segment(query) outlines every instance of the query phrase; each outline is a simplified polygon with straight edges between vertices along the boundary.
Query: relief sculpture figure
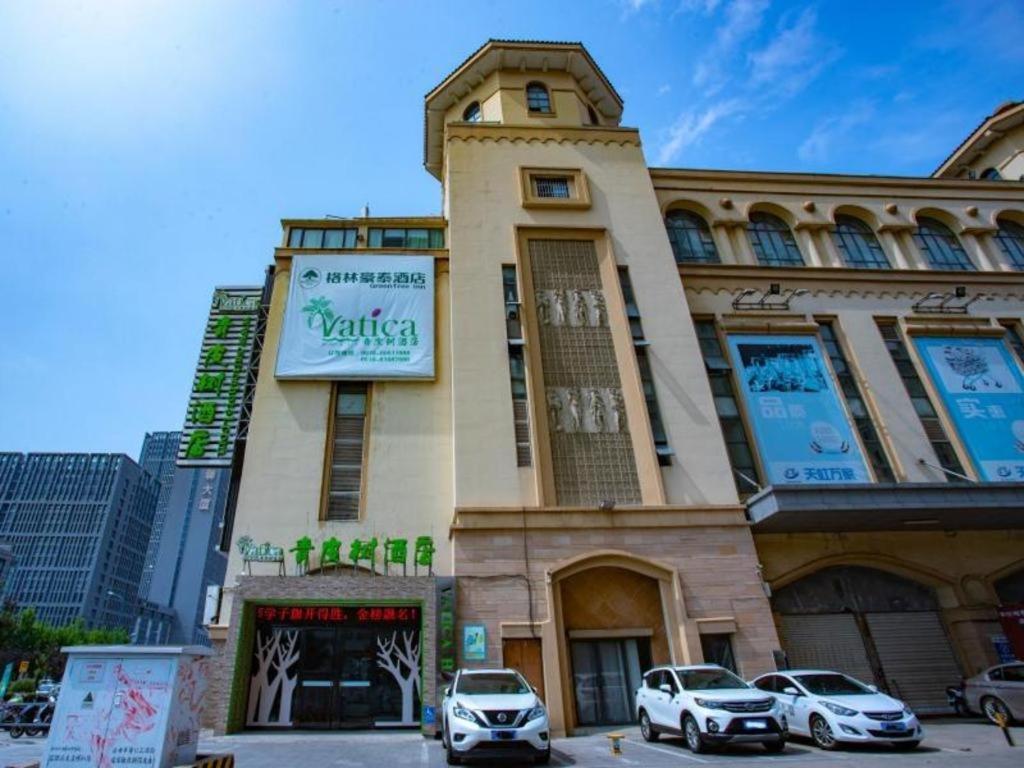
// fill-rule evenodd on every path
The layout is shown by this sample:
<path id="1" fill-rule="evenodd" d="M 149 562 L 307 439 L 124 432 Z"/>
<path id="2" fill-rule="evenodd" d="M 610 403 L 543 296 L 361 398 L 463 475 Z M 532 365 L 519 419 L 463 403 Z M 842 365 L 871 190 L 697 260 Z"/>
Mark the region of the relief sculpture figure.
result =
<path id="1" fill-rule="evenodd" d="M 548 390 L 547 396 L 549 427 L 555 431 L 563 431 L 562 417 L 563 405 L 561 398 L 557 390 Z"/>
<path id="2" fill-rule="evenodd" d="M 606 408 L 600 389 L 592 389 L 588 391 L 588 412 L 594 428 L 593 431 L 599 433 L 605 432 L 607 420 L 606 415 Z"/>
<path id="3" fill-rule="evenodd" d="M 607 312 L 606 303 L 602 292 L 598 290 L 590 292 L 593 311 L 594 326 L 601 327 L 607 324 Z"/>
<path id="4" fill-rule="evenodd" d="M 579 396 L 579 392 L 575 389 L 571 388 L 567 390 L 568 412 L 568 432 L 576 432 L 580 431 L 581 423 L 581 418 Z"/>
<path id="5" fill-rule="evenodd" d="M 553 290 L 554 304 L 552 315 L 552 324 L 556 326 L 561 326 L 566 324 L 567 316 L 567 311 L 565 291 L 562 289 L 557 289 Z"/>
<path id="6" fill-rule="evenodd" d="M 611 403 L 611 412 L 614 422 L 614 432 L 622 432 L 625 418 L 625 411 L 623 398 L 620 390 L 612 387 L 609 392 Z"/>
<path id="7" fill-rule="evenodd" d="M 540 325 L 551 325 L 551 309 L 549 297 L 545 291 L 537 291 L 535 295 L 536 297 L 536 314 Z"/>
<path id="8" fill-rule="evenodd" d="M 572 317 L 572 325 L 577 326 L 585 326 L 589 325 L 589 310 L 582 291 L 573 288 L 570 292 L 570 298 Z"/>

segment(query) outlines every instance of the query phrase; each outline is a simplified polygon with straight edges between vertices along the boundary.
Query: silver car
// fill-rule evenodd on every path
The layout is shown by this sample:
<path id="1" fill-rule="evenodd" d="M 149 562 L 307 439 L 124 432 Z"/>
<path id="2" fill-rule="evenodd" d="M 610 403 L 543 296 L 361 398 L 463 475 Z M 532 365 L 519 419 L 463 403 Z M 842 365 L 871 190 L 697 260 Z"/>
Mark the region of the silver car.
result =
<path id="1" fill-rule="evenodd" d="M 1003 716 L 1009 721 L 1015 720 L 1020 721 L 1024 720 L 1024 663 L 1018 662 L 996 666 L 965 680 L 963 685 L 964 701 L 969 711 L 982 713 L 994 723 Z"/>

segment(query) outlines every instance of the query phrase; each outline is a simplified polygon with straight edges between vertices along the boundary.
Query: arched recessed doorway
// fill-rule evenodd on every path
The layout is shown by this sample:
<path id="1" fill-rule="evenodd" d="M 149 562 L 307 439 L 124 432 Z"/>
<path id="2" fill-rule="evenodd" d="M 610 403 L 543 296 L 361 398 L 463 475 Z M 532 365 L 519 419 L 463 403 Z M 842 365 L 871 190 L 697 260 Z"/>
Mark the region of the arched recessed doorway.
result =
<path id="1" fill-rule="evenodd" d="M 876 685 L 910 704 L 917 712 L 941 712 L 947 709 L 944 687 L 955 684 L 962 675 L 939 611 L 939 604 L 933 588 L 885 571 L 865 567 L 844 565 L 822 569 L 776 590 L 771 602 L 778 620 L 782 642 L 791 668 L 835 669 Z"/>

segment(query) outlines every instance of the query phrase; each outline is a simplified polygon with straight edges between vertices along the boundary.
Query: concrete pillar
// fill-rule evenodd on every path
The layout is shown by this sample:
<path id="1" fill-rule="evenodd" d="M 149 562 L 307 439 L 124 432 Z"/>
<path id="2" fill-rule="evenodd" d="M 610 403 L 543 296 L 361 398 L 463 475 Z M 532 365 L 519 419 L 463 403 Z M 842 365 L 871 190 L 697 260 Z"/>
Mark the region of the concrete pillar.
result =
<path id="1" fill-rule="evenodd" d="M 738 258 L 738 263 L 757 266 L 758 262 L 757 258 L 750 244 L 745 225 L 732 227 L 729 230 L 729 236 L 733 244 L 733 248 Z"/>
<path id="2" fill-rule="evenodd" d="M 813 233 L 805 228 L 795 230 L 795 235 L 806 262 L 810 266 L 820 267 L 824 266 L 818 246 L 815 242 Z"/>
<path id="3" fill-rule="evenodd" d="M 1005 271 L 1009 269 L 1004 260 L 997 258 L 993 251 L 990 234 L 984 233 L 964 233 L 959 236 L 965 249 L 979 270 L 986 271 Z"/>
<path id="4" fill-rule="evenodd" d="M 819 229 L 816 233 L 819 240 L 824 261 L 826 266 L 841 267 L 847 266 L 844 261 L 840 252 L 836 245 L 832 235 L 832 231 L 828 229 Z"/>
<path id="5" fill-rule="evenodd" d="M 735 264 L 739 263 L 738 256 L 734 248 L 730 237 L 728 225 L 720 224 L 715 224 L 710 229 L 720 259 L 723 264 Z"/>

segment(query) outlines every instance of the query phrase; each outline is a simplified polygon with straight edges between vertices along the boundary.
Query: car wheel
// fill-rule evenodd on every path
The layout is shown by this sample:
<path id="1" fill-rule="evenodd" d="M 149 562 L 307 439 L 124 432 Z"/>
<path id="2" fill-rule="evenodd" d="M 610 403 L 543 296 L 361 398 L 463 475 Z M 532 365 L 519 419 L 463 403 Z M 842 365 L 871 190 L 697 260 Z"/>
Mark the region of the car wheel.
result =
<path id="1" fill-rule="evenodd" d="M 448 765 L 460 765 L 462 762 L 462 758 L 456 754 L 450 741 L 446 746 L 446 757 Z"/>
<path id="2" fill-rule="evenodd" d="M 811 717 L 810 725 L 811 737 L 816 746 L 824 750 L 834 750 L 837 746 L 837 742 L 834 734 L 829 724 L 826 719 L 816 714 Z"/>
<path id="3" fill-rule="evenodd" d="M 691 715 L 687 714 L 683 721 L 683 733 L 688 747 L 693 753 L 698 754 L 708 751 L 708 747 L 701 733 L 697 722 Z"/>
<path id="4" fill-rule="evenodd" d="M 895 742 L 891 745 L 897 750 L 902 751 L 911 751 L 918 748 L 920 744 L 920 740 L 914 740 L 912 741 Z"/>
<path id="5" fill-rule="evenodd" d="M 545 765 L 550 763 L 551 755 L 551 750 L 549 745 L 546 751 L 542 754 L 534 758 L 534 763 L 538 765 Z"/>
<path id="6" fill-rule="evenodd" d="M 639 722 L 641 734 L 645 741 L 650 742 L 654 742 L 658 740 L 660 735 L 654 728 L 651 722 L 648 714 L 645 710 L 641 710 Z"/>
<path id="7" fill-rule="evenodd" d="M 1011 721 L 1009 710 L 1006 705 L 999 699 L 995 697 L 989 696 L 983 699 L 981 703 L 982 713 L 992 722 L 998 725 L 1000 720 L 1007 724 Z"/>
<path id="8" fill-rule="evenodd" d="M 780 739 L 780 740 L 769 742 L 763 742 L 763 746 L 768 753 L 780 753 L 784 751 L 786 744 L 786 739 Z"/>

